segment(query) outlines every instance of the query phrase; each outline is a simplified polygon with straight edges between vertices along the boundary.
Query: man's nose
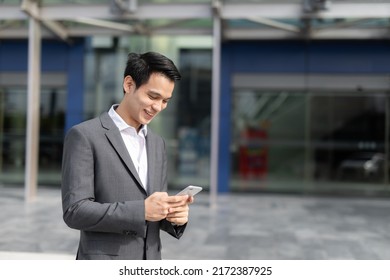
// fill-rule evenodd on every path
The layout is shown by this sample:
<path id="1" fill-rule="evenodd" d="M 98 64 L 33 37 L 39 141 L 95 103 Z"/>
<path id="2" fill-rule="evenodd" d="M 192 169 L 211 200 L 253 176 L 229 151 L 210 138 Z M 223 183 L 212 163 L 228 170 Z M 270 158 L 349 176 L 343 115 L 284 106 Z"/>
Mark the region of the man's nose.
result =
<path id="1" fill-rule="evenodd" d="M 155 112 L 159 112 L 161 111 L 163 107 L 162 106 L 162 101 L 155 101 L 152 105 L 153 110 L 157 111 Z"/>

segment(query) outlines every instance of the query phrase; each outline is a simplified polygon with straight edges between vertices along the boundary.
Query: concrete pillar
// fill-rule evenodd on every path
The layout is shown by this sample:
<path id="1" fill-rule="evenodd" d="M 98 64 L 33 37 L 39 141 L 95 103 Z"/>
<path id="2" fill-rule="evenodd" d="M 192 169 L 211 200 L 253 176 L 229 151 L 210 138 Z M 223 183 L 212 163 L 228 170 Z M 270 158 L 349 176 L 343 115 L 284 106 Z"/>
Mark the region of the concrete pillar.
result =
<path id="1" fill-rule="evenodd" d="M 40 106 L 41 58 L 41 27 L 39 22 L 32 17 L 29 18 L 28 59 L 28 80 L 27 103 L 27 122 L 26 145 L 25 178 L 25 201 L 27 202 L 31 201 L 35 198 L 37 190 L 38 178 L 39 136 Z"/>

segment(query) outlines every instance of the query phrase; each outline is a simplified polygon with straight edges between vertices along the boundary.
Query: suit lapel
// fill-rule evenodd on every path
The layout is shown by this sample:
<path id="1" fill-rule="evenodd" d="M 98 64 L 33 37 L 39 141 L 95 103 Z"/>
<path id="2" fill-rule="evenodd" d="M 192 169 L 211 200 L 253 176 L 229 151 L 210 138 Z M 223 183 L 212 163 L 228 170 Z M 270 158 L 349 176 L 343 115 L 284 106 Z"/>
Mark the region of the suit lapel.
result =
<path id="1" fill-rule="evenodd" d="M 104 112 L 100 117 L 101 123 L 103 127 L 107 130 L 105 134 L 108 140 L 111 144 L 124 164 L 131 173 L 137 182 L 140 189 L 145 192 L 138 174 L 124 143 L 121 135 L 118 129 L 108 114 L 108 113 Z"/>

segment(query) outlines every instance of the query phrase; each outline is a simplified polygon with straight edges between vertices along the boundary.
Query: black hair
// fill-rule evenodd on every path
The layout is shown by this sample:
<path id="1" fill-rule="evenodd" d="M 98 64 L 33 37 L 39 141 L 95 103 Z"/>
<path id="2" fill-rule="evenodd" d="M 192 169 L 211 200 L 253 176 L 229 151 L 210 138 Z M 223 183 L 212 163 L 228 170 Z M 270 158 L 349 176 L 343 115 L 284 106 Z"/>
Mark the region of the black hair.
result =
<path id="1" fill-rule="evenodd" d="M 168 58 L 161 54 L 154 52 L 147 52 L 142 54 L 133 53 L 129 53 L 127 60 L 126 68 L 124 72 L 124 77 L 131 76 L 135 83 L 136 88 L 138 88 L 144 84 L 146 84 L 153 73 L 160 73 L 173 82 L 182 78 L 178 70 L 172 61 Z"/>

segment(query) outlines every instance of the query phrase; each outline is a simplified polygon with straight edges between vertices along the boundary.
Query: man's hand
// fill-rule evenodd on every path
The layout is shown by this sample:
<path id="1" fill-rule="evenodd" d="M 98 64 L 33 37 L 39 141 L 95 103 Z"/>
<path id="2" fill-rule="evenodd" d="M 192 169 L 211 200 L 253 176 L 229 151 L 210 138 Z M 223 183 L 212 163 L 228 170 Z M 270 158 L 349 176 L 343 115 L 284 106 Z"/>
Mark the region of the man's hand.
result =
<path id="1" fill-rule="evenodd" d="M 173 196 L 175 197 L 179 197 L 182 199 L 179 201 L 169 209 L 169 212 L 166 218 L 168 221 L 177 225 L 183 225 L 187 223 L 188 222 L 189 210 L 189 204 L 193 203 L 194 198 L 191 196 L 186 195 L 184 196 Z"/>
<path id="2" fill-rule="evenodd" d="M 151 195 L 145 200 L 145 220 L 150 221 L 159 221 L 166 218 L 171 222 L 175 223 L 179 225 L 187 223 L 188 217 L 188 203 L 192 203 L 193 199 L 186 196 L 170 196 L 165 192 L 156 192 Z"/>

